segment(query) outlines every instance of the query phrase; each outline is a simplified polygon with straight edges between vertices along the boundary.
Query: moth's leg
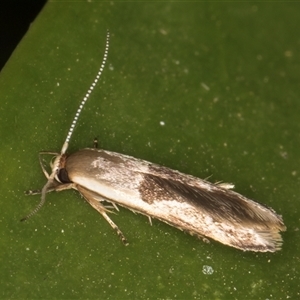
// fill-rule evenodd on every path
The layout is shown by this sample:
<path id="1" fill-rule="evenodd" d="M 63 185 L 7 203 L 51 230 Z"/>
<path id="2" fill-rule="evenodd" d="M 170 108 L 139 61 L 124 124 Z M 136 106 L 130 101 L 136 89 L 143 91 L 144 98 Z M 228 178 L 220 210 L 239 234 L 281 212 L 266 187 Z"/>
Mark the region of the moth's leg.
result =
<path id="1" fill-rule="evenodd" d="M 41 190 L 26 190 L 28 191 L 24 191 L 25 195 L 28 195 L 26 196 L 30 195 L 34 195 L 41 194 Z"/>
<path id="2" fill-rule="evenodd" d="M 116 210 L 119 211 L 119 209 L 117 205 L 113 202 L 111 202 L 111 203 Z"/>
<path id="3" fill-rule="evenodd" d="M 128 244 L 128 243 L 124 235 L 118 227 L 109 217 L 106 213 L 106 208 L 98 201 L 92 198 L 89 198 L 87 197 L 83 194 L 84 197 L 91 206 L 98 211 L 111 226 L 117 233 L 124 245 L 127 246 Z"/>
<path id="4" fill-rule="evenodd" d="M 46 192 L 48 193 L 54 191 L 60 191 L 75 188 L 75 185 L 73 183 L 63 184 L 56 182 L 54 182 L 53 186 L 50 186 L 47 190 Z M 26 196 L 27 195 L 34 195 L 41 194 L 42 192 L 42 190 L 28 190 L 24 192 Z"/>
<path id="5" fill-rule="evenodd" d="M 58 192 L 61 191 L 71 189 L 76 189 L 76 184 L 72 183 L 67 183 L 65 184 L 61 184 L 56 187 L 55 188 L 54 190 Z"/>
<path id="6" fill-rule="evenodd" d="M 100 211 L 98 210 L 102 215 L 105 219 L 117 233 L 123 244 L 126 246 L 129 244 L 124 235 L 118 227 L 109 217 L 106 213 L 105 211 Z M 90 204 L 95 208 L 91 203 Z M 99 202 L 96 203 L 100 204 Z"/>
<path id="7" fill-rule="evenodd" d="M 124 235 L 118 227 L 109 217 L 106 212 L 109 211 L 98 201 L 103 197 L 99 197 L 99 195 L 92 192 L 80 186 L 75 187 L 83 196 L 90 205 L 99 212 L 117 233 L 124 245 L 127 247 L 128 243 Z"/>

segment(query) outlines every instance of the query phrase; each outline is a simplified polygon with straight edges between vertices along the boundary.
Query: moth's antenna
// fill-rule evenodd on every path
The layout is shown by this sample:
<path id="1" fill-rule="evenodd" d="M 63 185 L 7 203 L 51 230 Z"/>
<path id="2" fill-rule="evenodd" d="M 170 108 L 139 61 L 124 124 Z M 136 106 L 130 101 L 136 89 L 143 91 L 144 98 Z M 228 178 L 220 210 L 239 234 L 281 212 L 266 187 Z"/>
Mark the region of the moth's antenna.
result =
<path id="1" fill-rule="evenodd" d="M 46 195 L 48 187 L 53 183 L 54 179 L 55 178 L 49 178 L 47 182 L 44 186 L 41 192 L 41 194 L 42 194 L 40 203 L 37 205 L 35 209 L 31 211 L 28 215 L 24 217 L 20 220 L 21 222 L 25 221 L 30 218 L 37 213 L 44 204 L 46 199 Z"/>
<path id="2" fill-rule="evenodd" d="M 99 80 L 104 68 L 107 59 L 109 46 L 109 39 L 110 35 L 107 29 L 106 42 L 105 49 L 103 58 L 102 63 L 96 76 L 93 82 L 89 88 L 79 107 L 73 120 L 65 141 L 61 150 L 61 154 L 59 157 L 58 155 L 56 159 L 52 168 L 52 172 L 48 179 L 47 183 L 44 186 L 41 192 L 41 201 L 33 211 L 23 218 L 22 217 L 21 221 L 25 221 L 37 213 L 44 204 L 46 199 L 46 195 L 48 188 L 52 186 L 55 181 L 55 177 L 59 171 L 61 155 L 66 154 L 65 153 L 68 147 L 69 142 L 81 112 L 83 107 L 88 99 L 94 88 Z"/>
<path id="3" fill-rule="evenodd" d="M 65 154 L 66 150 L 67 150 L 69 142 L 75 127 L 83 107 L 88 99 L 94 88 L 99 80 L 104 68 L 107 59 L 109 47 L 109 39 L 110 35 L 108 30 L 107 29 L 106 42 L 105 49 L 103 58 L 102 63 L 96 76 L 93 82 L 89 88 L 78 109 L 73 120 L 70 128 L 65 141 L 61 150 L 61 154 Z"/>

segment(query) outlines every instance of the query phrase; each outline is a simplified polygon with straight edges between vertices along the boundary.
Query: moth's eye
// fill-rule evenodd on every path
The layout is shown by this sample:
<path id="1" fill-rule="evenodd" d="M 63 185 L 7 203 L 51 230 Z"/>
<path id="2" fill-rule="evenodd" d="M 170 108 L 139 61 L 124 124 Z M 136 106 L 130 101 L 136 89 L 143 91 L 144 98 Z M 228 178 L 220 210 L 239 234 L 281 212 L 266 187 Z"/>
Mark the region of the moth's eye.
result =
<path id="1" fill-rule="evenodd" d="M 69 180 L 71 179 L 69 179 L 67 170 L 64 168 L 60 168 L 62 169 L 59 169 L 57 176 L 57 177 L 61 183 L 70 183 L 73 182 Z"/>

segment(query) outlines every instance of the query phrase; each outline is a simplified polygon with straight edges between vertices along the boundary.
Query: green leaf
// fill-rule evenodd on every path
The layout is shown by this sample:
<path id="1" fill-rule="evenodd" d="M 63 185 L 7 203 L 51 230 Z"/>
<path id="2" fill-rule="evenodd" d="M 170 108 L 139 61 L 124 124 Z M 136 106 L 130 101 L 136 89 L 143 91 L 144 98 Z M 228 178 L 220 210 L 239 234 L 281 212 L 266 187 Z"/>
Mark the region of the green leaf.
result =
<path id="1" fill-rule="evenodd" d="M 298 5 L 294 3 L 248 2 L 136 2 L 49 1 L 36 19 L 2 71 L 0 79 L 1 111 L 0 115 L 1 145 L 0 155 L 1 179 L 1 260 L 0 291 L 3 299 L 272 299 L 299 298 L 299 179 L 299 108 L 299 62 Z M 124 209 L 111 216 L 125 234 L 130 244 L 125 248 L 108 224 L 74 191 L 48 194 L 46 203 L 39 213 L 26 222 L 18 222 L 39 203 L 39 196 L 26 197 L 23 191 L 42 187 L 46 181 L 39 167 L 38 154 L 41 150 L 60 151 L 77 108 L 101 65 L 107 28 L 112 33 L 107 65 L 100 81 L 84 109 L 71 141 L 69 152 L 91 146 L 96 135 L 102 148 L 130 155 L 164 165 L 203 178 L 209 177 L 212 182 L 221 181 L 235 183 L 237 192 L 272 207 L 283 216 L 287 228 L 282 251 L 272 254 L 243 252 L 212 241 L 208 244 L 156 220 L 151 227 L 147 218 Z"/>

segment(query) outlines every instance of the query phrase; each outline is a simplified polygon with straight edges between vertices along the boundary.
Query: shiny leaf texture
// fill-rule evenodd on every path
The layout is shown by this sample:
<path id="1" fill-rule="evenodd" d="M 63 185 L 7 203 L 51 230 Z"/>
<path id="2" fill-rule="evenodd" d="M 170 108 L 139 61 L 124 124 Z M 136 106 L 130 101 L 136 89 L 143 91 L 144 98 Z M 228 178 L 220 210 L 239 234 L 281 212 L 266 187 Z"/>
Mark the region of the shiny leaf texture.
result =
<path id="1" fill-rule="evenodd" d="M 300 54 L 298 3 L 252 2 L 159 2 L 49 1 L 32 25 L 4 68 L 0 76 L 1 186 L 1 259 L 0 294 L 2 299 L 257 299 L 299 299 L 299 219 L 300 143 L 299 102 Z M 41 150 L 59 151 L 78 105 L 92 81 L 101 63 L 107 28 L 112 33 L 107 65 L 100 81 L 84 109 L 70 145 L 70 152 L 92 145 L 94 137 L 98 137 L 100 147 L 154 162 L 215 182 L 234 182 L 237 192 L 272 207 L 283 216 L 287 228 L 282 251 L 272 254 L 243 252 L 212 241 L 208 244 L 156 220 L 150 225 L 148 219 L 121 208 L 120 212 L 111 216 L 125 234 L 130 244 L 125 248 L 108 224 L 74 191 L 48 194 L 46 204 L 37 215 L 22 223 L 18 221 L 38 204 L 39 196 L 25 197 L 24 190 L 42 188 L 46 181 L 39 167 L 38 154 Z"/>

